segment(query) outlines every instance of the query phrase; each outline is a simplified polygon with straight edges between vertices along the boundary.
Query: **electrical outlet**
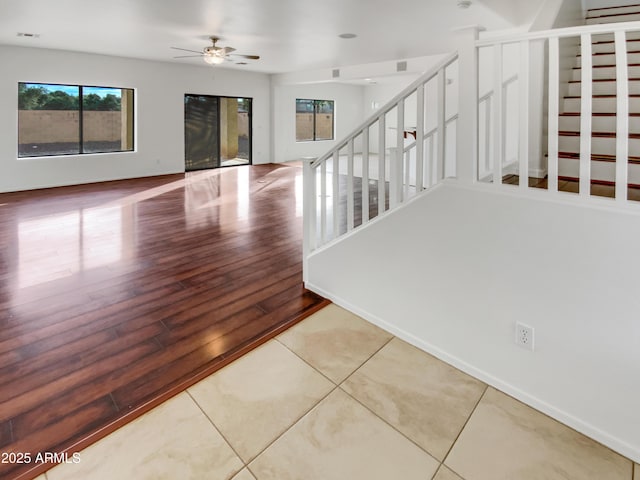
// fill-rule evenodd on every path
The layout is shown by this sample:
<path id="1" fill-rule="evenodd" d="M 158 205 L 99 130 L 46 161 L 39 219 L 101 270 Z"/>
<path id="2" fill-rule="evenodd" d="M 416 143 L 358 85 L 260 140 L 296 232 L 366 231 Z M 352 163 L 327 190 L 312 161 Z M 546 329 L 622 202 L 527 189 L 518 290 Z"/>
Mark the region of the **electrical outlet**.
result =
<path id="1" fill-rule="evenodd" d="M 535 350 L 534 349 L 534 328 L 519 322 L 516 322 L 516 332 L 515 343 L 520 346 L 531 351 Z"/>

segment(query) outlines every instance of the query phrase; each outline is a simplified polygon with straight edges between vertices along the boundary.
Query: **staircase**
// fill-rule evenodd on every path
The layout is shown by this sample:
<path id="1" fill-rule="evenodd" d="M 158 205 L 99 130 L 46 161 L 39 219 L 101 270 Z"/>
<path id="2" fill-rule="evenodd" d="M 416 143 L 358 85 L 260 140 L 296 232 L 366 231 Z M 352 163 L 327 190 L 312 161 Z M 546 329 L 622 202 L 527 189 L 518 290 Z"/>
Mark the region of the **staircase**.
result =
<path id="1" fill-rule="evenodd" d="M 615 185 L 615 180 L 617 103 L 616 90 L 616 62 L 615 45 L 613 33 L 592 36 L 592 85 L 591 184 Z M 559 119 L 559 131 L 558 174 L 560 180 L 577 180 L 579 176 L 581 109 L 581 83 L 582 55 L 578 53 L 571 80 L 565 85 L 567 94 L 563 99 Z M 627 45 L 628 81 L 629 102 L 628 181 L 630 187 L 640 188 L 640 33 L 630 32 L 626 35 Z M 586 25 L 606 24 L 636 21 L 640 20 L 640 5 L 595 9 L 589 10 L 586 19 Z"/>
<path id="2" fill-rule="evenodd" d="M 457 31 L 459 49 L 442 60 L 319 158 L 307 159 L 304 170 L 304 248 L 305 268 L 310 255 L 414 199 L 423 193 L 446 182 L 514 191 L 514 184 L 521 195 L 543 195 L 579 203 L 640 210 L 640 17 L 640 5 L 589 10 L 586 25 L 479 39 L 477 26 Z M 535 181 L 530 174 L 544 169 L 540 162 L 547 151 L 547 179 Z M 573 45 L 580 44 L 580 51 L 572 65 Z M 544 70 L 544 89 L 536 80 Z M 546 117 L 539 102 L 547 102 Z M 480 83 L 488 93 L 480 95 Z"/>

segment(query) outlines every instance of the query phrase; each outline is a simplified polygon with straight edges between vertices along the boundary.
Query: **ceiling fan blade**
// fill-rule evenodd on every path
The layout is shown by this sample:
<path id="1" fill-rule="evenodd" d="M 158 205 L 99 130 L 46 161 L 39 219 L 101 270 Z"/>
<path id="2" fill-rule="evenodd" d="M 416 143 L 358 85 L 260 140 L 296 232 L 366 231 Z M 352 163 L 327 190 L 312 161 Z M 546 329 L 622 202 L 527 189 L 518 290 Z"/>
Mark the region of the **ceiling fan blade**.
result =
<path id="1" fill-rule="evenodd" d="M 235 54 L 231 54 L 231 56 L 241 57 L 244 58 L 252 60 L 259 60 L 260 58 L 261 57 L 257 55 L 253 55 Z"/>
<path id="2" fill-rule="evenodd" d="M 221 50 L 224 50 L 224 55 L 226 55 L 230 54 L 230 53 L 235 51 L 237 49 L 230 47 L 225 47 Z"/>
<path id="3" fill-rule="evenodd" d="M 202 55 L 202 52 L 200 51 L 195 51 L 193 50 L 176 47 L 169 47 L 172 49 L 184 51 L 188 52 L 195 53 Z"/>
<path id="4" fill-rule="evenodd" d="M 198 54 L 200 55 L 189 55 L 175 56 L 171 58 L 188 58 L 201 57 L 205 55 L 201 54 Z"/>

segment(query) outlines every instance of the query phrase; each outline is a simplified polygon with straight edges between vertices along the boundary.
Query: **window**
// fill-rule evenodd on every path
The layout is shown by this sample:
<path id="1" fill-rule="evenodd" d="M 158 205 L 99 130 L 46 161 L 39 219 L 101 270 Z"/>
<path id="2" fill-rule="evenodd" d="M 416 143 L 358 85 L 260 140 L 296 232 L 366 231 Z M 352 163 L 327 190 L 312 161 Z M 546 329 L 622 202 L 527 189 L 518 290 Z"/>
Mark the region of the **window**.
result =
<path id="1" fill-rule="evenodd" d="M 88 86 L 27 83 L 18 83 L 18 157 L 25 157 L 133 151 L 133 110 L 134 100 L 133 89 Z"/>
<path id="2" fill-rule="evenodd" d="M 296 99 L 296 142 L 310 141 L 333 140 L 334 136 L 334 101 L 325 100 Z"/>

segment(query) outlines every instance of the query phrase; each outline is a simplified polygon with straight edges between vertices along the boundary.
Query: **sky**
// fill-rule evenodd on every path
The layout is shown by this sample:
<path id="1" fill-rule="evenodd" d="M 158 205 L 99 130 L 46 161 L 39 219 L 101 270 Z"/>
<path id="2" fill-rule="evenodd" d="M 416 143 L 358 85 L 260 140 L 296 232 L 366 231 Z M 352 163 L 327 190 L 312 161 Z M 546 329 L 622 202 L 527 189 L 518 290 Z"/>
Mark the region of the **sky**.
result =
<path id="1" fill-rule="evenodd" d="M 45 84 L 40 84 L 26 83 L 27 87 L 44 87 L 48 92 L 62 91 L 72 96 L 78 96 L 79 90 L 79 86 L 69 85 Z M 92 94 L 90 93 L 96 94 L 103 98 L 108 94 L 111 94 L 120 97 L 122 92 L 119 88 L 97 87 L 92 87 L 84 86 L 83 91 L 85 95 Z"/>

